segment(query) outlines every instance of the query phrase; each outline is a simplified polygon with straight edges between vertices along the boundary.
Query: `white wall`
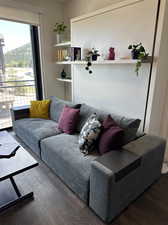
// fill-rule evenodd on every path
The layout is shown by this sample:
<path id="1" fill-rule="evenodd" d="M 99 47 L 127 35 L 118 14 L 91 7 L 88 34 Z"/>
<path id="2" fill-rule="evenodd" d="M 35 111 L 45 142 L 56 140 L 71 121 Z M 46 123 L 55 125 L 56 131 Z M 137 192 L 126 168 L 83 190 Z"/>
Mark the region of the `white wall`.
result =
<path id="1" fill-rule="evenodd" d="M 168 141 L 168 100 L 167 102 L 168 96 L 168 73 L 167 75 L 168 67 L 167 61 L 168 43 L 168 0 L 161 0 L 161 7 L 160 11 L 158 29 L 156 43 L 155 54 L 156 60 L 154 63 L 151 83 L 149 103 L 148 107 L 147 118 L 146 131 L 152 134 L 163 137 Z M 87 13 L 94 10 L 109 4 L 114 1 L 89 0 L 89 4 L 85 4 L 85 2 L 81 0 L 71 0 L 70 3 L 65 5 L 64 14 L 69 18 L 76 17 L 74 16 L 79 16 L 84 13 Z M 133 21 L 133 27 L 135 21 L 137 22 L 144 18 L 144 11 L 141 11 L 141 15 L 138 20 Z M 167 150 L 165 159 L 168 161 L 168 144 L 167 146 Z M 149 37 L 150 29 L 147 33 L 143 32 L 143 33 L 146 38 L 146 33 Z M 76 6 L 71 8 L 72 2 L 75 2 Z M 153 1 L 148 1 L 150 2 L 149 7 L 153 5 Z M 86 93 L 88 90 L 86 87 Z M 92 93 L 89 95 L 92 96 Z M 139 99 L 136 100 L 139 102 Z M 84 79 L 84 77 L 81 78 Z M 151 21 L 151 16 L 150 19 Z"/>
<path id="2" fill-rule="evenodd" d="M 153 94 L 151 98 L 151 103 L 148 111 L 150 124 L 149 122 L 149 132 L 152 134 L 163 137 L 167 140 L 167 144 L 168 142 L 168 66 L 167 62 L 168 42 L 168 4 L 167 0 L 162 0 L 161 3 L 161 7 L 160 14 L 158 31 L 157 38 L 157 42 L 156 51 L 157 59 L 155 67 L 156 67 L 152 75 L 155 82 L 152 82 L 151 88 L 153 92 Z M 168 143 L 167 145 L 167 149 L 166 153 L 165 158 L 168 162 Z"/>
<path id="3" fill-rule="evenodd" d="M 64 5 L 63 10 L 64 8 L 64 20 L 67 25 L 70 26 L 70 19 L 74 18 L 75 17 L 80 16 L 87 13 L 97 10 L 110 5 L 114 3 L 125 1 L 126 0 L 67 0 Z M 71 85 L 66 85 L 66 99 L 70 100 L 71 98 L 71 94 L 72 90 Z"/>
<path id="4" fill-rule="evenodd" d="M 157 9 L 157 0 L 145 0 L 138 3 L 117 9 L 104 14 L 77 21 L 78 22 L 72 22 L 72 46 L 80 46 L 85 49 L 94 47 L 100 50 L 100 53 L 107 54 L 109 46 L 114 46 L 116 49 L 116 53 L 117 57 L 129 56 L 129 52 L 127 48 L 130 43 L 135 43 L 142 42 L 149 53 L 152 53 L 153 42 L 155 22 L 155 18 Z M 89 75 L 87 71 L 85 71 L 84 66 L 79 65 L 74 67 L 74 100 L 84 102 L 105 110 L 132 117 L 137 117 L 143 120 L 144 116 L 147 92 L 149 73 L 149 65 L 143 65 L 140 71 L 139 77 L 137 77 L 134 71 L 135 69 L 135 65 L 101 65 L 93 67 L 93 75 Z M 136 18 L 142 18 L 139 20 Z"/>
<path id="5" fill-rule="evenodd" d="M 46 96 L 55 95 L 59 97 L 63 97 L 64 95 L 64 90 L 62 84 L 56 81 L 56 76 L 58 76 L 59 69 L 54 63 L 54 57 L 55 51 L 53 47 L 54 41 L 53 27 L 56 21 L 61 22 L 63 19 L 63 9 L 62 4 L 58 2 L 55 0 L 47 0 L 49 1 L 41 0 L 0 0 L 0 6 L 6 6 L 15 8 L 19 9 L 23 9 L 28 11 L 32 11 L 36 13 L 41 13 L 40 17 L 41 27 L 42 52 L 43 64 L 43 73 L 45 94 Z"/>
<path id="6" fill-rule="evenodd" d="M 167 105 L 168 87 L 168 67 L 167 62 L 168 40 L 168 5 L 167 1 L 163 0 L 162 3 L 162 11 L 160 16 L 161 18 L 160 19 L 159 30 L 157 39 L 160 43 L 157 48 L 158 54 L 157 65 L 156 70 L 154 74 L 155 76 L 154 90 L 150 111 L 151 109 L 150 120 L 150 126 L 149 128 L 151 132 L 152 133 L 156 135 L 162 134 L 168 131 L 167 111 L 168 103 Z M 161 25 L 161 30 L 160 28 Z"/>

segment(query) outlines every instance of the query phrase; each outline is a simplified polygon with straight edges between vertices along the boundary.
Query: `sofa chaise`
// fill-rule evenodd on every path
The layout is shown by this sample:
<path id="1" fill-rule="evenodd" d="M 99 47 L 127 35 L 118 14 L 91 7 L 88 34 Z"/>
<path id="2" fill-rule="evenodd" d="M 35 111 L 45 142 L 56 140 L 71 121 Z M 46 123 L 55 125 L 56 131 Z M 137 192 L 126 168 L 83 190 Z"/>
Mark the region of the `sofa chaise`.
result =
<path id="1" fill-rule="evenodd" d="M 127 118 L 112 114 L 113 119 L 125 130 L 124 145 L 121 149 L 117 149 L 102 155 L 95 153 L 85 156 L 80 152 L 78 142 L 79 133 L 87 119 L 93 112 L 97 114 L 101 120 L 110 113 L 103 112 L 85 104 L 81 104 L 80 119 L 78 126 L 78 132 L 74 135 L 69 135 L 61 132 L 58 128 L 58 121 L 62 110 L 65 105 L 73 106 L 73 103 L 61 100 L 55 97 L 51 97 L 50 112 L 50 120 L 34 118 L 29 118 L 29 106 L 12 108 L 11 111 L 13 124 L 13 128 L 17 136 L 34 152 L 38 155 L 40 159 L 46 163 L 53 171 L 56 175 L 60 177 L 65 184 L 81 199 L 103 220 L 110 223 L 123 210 L 161 176 L 161 170 L 164 157 L 165 149 L 166 144 L 164 140 L 158 137 L 145 134 L 137 135 L 137 128 L 140 121 Z"/>

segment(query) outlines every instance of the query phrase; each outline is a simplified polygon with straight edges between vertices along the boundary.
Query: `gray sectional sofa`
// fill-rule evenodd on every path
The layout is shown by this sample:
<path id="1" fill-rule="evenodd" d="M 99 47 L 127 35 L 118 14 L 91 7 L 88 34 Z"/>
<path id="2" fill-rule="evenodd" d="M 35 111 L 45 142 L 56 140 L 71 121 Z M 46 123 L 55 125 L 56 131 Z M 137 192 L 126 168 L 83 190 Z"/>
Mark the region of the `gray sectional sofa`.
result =
<path id="1" fill-rule="evenodd" d="M 56 175 L 60 177 L 65 184 L 84 201 L 85 201 L 92 210 L 102 219 L 107 222 L 112 221 L 125 208 L 151 185 L 155 181 L 160 178 L 165 149 L 165 141 L 158 137 L 147 135 L 141 135 L 137 138 L 137 127 L 141 121 L 130 119 L 112 114 L 113 119 L 125 130 L 125 144 L 121 149 L 117 149 L 101 156 L 96 152 L 90 155 L 85 156 L 79 151 L 78 140 L 79 133 L 72 135 L 61 133 L 58 128 L 58 120 L 64 105 L 74 106 L 72 102 L 66 102 L 55 97 L 51 97 L 50 114 L 50 120 L 38 119 L 29 118 L 29 106 L 19 107 L 11 109 L 13 124 L 13 128 L 17 136 L 27 145 L 53 170 Z M 78 133 L 87 119 L 93 112 L 97 114 L 102 121 L 108 114 L 94 108 L 82 103 L 80 115 L 80 120 L 78 126 Z"/>

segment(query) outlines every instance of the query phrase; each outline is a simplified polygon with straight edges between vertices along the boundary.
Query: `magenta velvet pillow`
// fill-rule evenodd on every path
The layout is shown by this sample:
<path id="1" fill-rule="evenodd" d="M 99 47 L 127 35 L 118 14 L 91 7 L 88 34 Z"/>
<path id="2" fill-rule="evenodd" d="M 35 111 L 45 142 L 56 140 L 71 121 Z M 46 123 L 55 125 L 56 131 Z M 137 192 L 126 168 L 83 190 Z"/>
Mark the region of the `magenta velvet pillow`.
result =
<path id="1" fill-rule="evenodd" d="M 58 124 L 58 128 L 63 132 L 68 134 L 72 134 L 75 133 L 79 117 L 80 110 L 79 109 L 75 109 L 68 106 L 66 106 L 64 107 L 59 119 Z"/>
<path id="2" fill-rule="evenodd" d="M 124 130 L 120 128 L 112 118 L 109 114 L 106 119 L 103 122 L 103 127 L 101 135 L 99 140 L 98 147 L 100 154 L 103 154 L 112 150 L 116 150 L 122 146 L 124 134 Z"/>

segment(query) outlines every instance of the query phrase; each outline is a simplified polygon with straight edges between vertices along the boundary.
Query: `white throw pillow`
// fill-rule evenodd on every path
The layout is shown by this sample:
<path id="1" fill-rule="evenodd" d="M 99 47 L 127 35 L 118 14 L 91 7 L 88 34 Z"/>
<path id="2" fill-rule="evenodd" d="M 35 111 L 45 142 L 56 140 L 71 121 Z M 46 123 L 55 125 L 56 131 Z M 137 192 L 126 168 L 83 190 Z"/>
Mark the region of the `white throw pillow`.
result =
<path id="1" fill-rule="evenodd" d="M 100 134 L 102 126 L 98 119 L 96 114 L 92 114 L 88 119 L 84 125 L 80 133 L 79 138 L 79 146 L 80 150 L 84 155 L 88 155 L 89 153 L 93 152 L 95 145 L 96 141 L 98 138 Z"/>

